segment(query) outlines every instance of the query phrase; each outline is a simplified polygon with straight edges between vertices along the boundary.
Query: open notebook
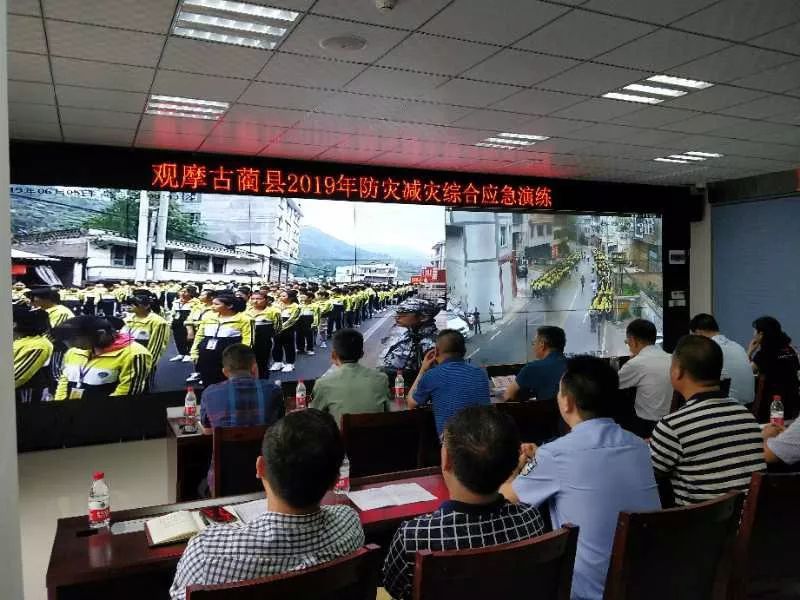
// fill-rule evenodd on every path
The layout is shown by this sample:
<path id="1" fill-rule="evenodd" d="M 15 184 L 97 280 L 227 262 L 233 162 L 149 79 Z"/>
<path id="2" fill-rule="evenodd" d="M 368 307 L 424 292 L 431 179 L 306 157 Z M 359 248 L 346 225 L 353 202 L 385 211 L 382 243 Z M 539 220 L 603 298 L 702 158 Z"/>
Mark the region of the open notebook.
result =
<path id="1" fill-rule="evenodd" d="M 154 546 L 175 543 L 185 541 L 206 528 L 206 524 L 199 512 L 193 511 L 178 511 L 145 521 L 145 528 L 148 544 Z"/>

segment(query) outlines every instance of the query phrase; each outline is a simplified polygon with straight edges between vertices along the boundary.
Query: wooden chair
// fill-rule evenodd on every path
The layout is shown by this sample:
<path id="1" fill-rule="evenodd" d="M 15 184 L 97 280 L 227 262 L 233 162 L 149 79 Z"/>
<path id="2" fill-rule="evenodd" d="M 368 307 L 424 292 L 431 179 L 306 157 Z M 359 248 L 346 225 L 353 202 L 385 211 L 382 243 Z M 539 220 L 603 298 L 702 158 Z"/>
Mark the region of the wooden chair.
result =
<path id="1" fill-rule="evenodd" d="M 740 492 L 732 492 L 714 500 L 690 506 L 645 513 L 620 513 L 606 583 L 604 600 L 725 600 L 730 574 L 735 540 L 744 494 Z"/>
<path id="2" fill-rule="evenodd" d="M 375 600 L 382 558 L 379 546 L 372 544 L 343 557 L 305 569 L 258 579 L 227 584 L 203 586 L 199 585 L 187 586 L 186 600 L 261 600 L 265 598 L 272 600 Z"/>
<path id="3" fill-rule="evenodd" d="M 500 402 L 495 405 L 498 410 L 511 416 L 518 428 L 523 442 L 530 442 L 540 445 L 558 435 L 558 425 L 561 419 L 556 399 L 519 402 Z"/>
<path id="4" fill-rule="evenodd" d="M 420 466 L 421 438 L 421 410 L 406 410 L 395 412 L 383 413 L 345 414 L 342 418 L 342 431 L 346 452 L 350 462 L 350 478 L 414 469 Z"/>
<path id="5" fill-rule="evenodd" d="M 578 527 L 567 524 L 562 529 L 525 541 L 477 549 L 433 552 L 429 550 L 417 551 L 415 564 L 413 600 L 485 600 L 489 598 L 516 598 L 526 590 L 538 600 L 569 600 L 578 534 Z"/>
<path id="6" fill-rule="evenodd" d="M 770 474 L 754 473 L 745 502 L 736 546 L 734 575 L 731 584 L 730 600 L 743 600 L 748 597 L 769 598 L 792 597 L 790 593 L 782 596 L 782 590 L 793 585 L 795 596 L 800 588 L 800 575 L 797 566 L 800 562 L 800 547 L 797 542 L 797 532 L 800 528 L 800 474 Z"/>
<path id="7" fill-rule="evenodd" d="M 212 497 L 219 497 L 260 491 L 264 488 L 255 474 L 255 462 L 260 453 L 263 440 L 267 425 L 260 426 L 213 428 L 213 451 L 212 458 L 214 481 L 211 490 Z"/>

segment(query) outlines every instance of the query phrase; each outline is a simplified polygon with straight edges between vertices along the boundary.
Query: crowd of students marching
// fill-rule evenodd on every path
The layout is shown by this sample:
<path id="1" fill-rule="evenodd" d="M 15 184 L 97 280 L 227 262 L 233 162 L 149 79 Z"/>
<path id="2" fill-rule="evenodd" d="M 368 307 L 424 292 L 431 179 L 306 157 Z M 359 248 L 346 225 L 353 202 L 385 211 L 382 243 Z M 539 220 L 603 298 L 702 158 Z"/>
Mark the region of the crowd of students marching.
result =
<path id="1" fill-rule="evenodd" d="M 194 370 L 188 381 L 210 385 L 223 380 L 221 353 L 233 343 L 244 343 L 255 348 L 260 376 L 267 379 L 270 371 L 293 372 L 298 354 L 314 355 L 317 342 L 325 348 L 328 335 L 344 327 L 354 327 L 409 296 L 414 289 L 410 286 L 356 284 L 325 286 L 313 283 L 271 284 L 255 287 L 219 284 L 187 285 L 173 282 L 130 285 L 124 281 L 109 286 L 100 283 L 83 288 L 47 288 L 27 289 L 21 282 L 13 285 L 14 329 L 13 353 L 15 387 L 19 402 L 75 399 L 140 394 L 152 386 L 156 368 L 168 349 L 171 334 L 177 353 L 169 361 L 193 362 Z"/>

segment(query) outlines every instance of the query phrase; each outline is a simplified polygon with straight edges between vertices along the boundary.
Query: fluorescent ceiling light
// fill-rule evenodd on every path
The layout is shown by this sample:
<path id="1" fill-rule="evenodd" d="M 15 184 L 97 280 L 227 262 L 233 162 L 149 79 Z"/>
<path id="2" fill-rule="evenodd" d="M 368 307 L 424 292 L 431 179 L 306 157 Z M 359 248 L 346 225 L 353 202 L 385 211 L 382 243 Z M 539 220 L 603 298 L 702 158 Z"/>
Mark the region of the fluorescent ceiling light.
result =
<path id="1" fill-rule="evenodd" d="M 683 78 L 665 75 L 657 75 L 647 78 L 647 81 L 694 89 L 705 89 L 713 86 L 714 84 L 708 82 Z"/>
<path id="2" fill-rule="evenodd" d="M 657 104 L 662 102 L 663 100 L 659 98 L 655 98 L 614 92 L 602 94 L 602 97 L 612 99 L 649 104 Z"/>
<path id="3" fill-rule="evenodd" d="M 685 155 L 690 156 L 700 157 L 713 158 L 719 158 L 725 156 L 718 153 L 712 153 L 697 151 L 689 151 L 684 153 Z"/>
<path id="4" fill-rule="evenodd" d="M 286 28 L 273 26 L 259 23 L 242 21 L 207 15 L 181 11 L 178 16 L 178 20 L 182 22 L 213 27 L 240 31 L 257 34 L 279 37 L 283 36 L 287 32 Z"/>
<path id="5" fill-rule="evenodd" d="M 494 148 L 498 148 L 510 150 L 516 150 L 520 147 L 515 146 L 511 146 L 493 143 L 480 142 L 475 144 L 475 146 L 481 147 Z"/>
<path id="6" fill-rule="evenodd" d="M 200 119 L 209 120 L 218 120 L 221 115 L 210 115 L 194 113 L 189 113 L 173 111 L 157 110 L 152 110 L 148 109 L 145 113 L 151 115 L 174 116 L 179 117 Z"/>
<path id="7" fill-rule="evenodd" d="M 499 136 L 505 138 L 512 138 L 530 140 L 543 141 L 549 139 L 549 136 L 533 135 L 529 134 L 507 133 L 500 133 Z"/>
<path id="8" fill-rule="evenodd" d="M 228 102 L 199 99 L 160 95 L 155 95 L 155 94 L 150 97 L 150 101 L 177 103 L 202 106 L 210 106 L 219 107 L 224 109 L 228 109 L 230 105 Z"/>
<path id="9" fill-rule="evenodd" d="M 177 35 L 206 41 L 210 41 L 242 46 L 259 48 L 264 49 L 275 49 L 276 42 L 240 36 L 233 36 L 177 26 L 172 31 Z"/>
<path id="10" fill-rule="evenodd" d="M 225 0 L 184 0 L 183 5 L 188 6 L 202 7 L 213 10 L 238 13 L 244 15 L 259 17 L 267 19 L 279 20 L 291 22 L 295 21 L 299 15 L 299 12 L 273 8 L 261 5 L 256 5 L 248 3 Z"/>
<path id="11" fill-rule="evenodd" d="M 677 159 L 681 160 L 690 161 L 705 161 L 707 158 L 685 155 L 677 154 L 679 155 L 669 155 L 669 158 Z"/>
<path id="12" fill-rule="evenodd" d="M 522 140 L 505 138 L 497 137 L 489 137 L 484 141 L 489 142 L 504 144 L 510 144 L 522 146 L 527 146 L 535 144 L 537 142 Z"/>
<path id="13" fill-rule="evenodd" d="M 149 102 L 148 107 L 150 108 L 166 110 L 173 110 L 193 112 L 209 114 L 223 114 L 225 110 L 217 108 L 208 108 L 195 106 L 176 104 L 153 102 Z"/>
<path id="14" fill-rule="evenodd" d="M 669 97 L 679 97 L 687 94 L 687 91 L 673 89 L 639 84 L 631 84 L 624 87 L 623 89 L 633 91 Z"/>
<path id="15" fill-rule="evenodd" d="M 672 163 L 686 164 L 690 164 L 689 161 L 680 160 L 668 158 L 655 158 L 654 161 Z"/>

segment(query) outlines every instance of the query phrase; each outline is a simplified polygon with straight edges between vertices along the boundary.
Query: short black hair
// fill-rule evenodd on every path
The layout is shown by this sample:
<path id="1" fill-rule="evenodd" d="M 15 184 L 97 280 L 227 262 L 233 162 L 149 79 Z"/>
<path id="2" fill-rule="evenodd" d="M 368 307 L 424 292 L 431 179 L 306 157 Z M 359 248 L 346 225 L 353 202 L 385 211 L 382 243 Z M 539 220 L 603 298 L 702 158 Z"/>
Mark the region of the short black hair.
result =
<path id="1" fill-rule="evenodd" d="M 692 318 L 689 325 L 690 332 L 703 331 L 710 331 L 719 332 L 719 326 L 716 320 L 712 315 L 705 313 L 699 313 Z"/>
<path id="2" fill-rule="evenodd" d="M 547 346 L 549 348 L 558 352 L 563 352 L 566 345 L 566 336 L 565 332 L 562 328 L 554 326 L 542 326 L 537 329 L 537 336 L 541 338 Z"/>
<path id="3" fill-rule="evenodd" d="M 357 362 L 364 355 L 363 347 L 364 343 L 363 336 L 358 330 L 345 328 L 337 331 L 333 336 L 332 341 L 334 350 L 341 361 L 347 363 Z"/>
<path id="4" fill-rule="evenodd" d="M 68 319 L 54 329 L 53 330 L 54 337 L 61 341 L 73 340 L 77 338 L 86 338 L 90 340 L 95 347 L 105 347 L 111 344 L 115 337 L 116 329 L 110 320 L 92 315 L 82 315 Z"/>
<path id="5" fill-rule="evenodd" d="M 590 417 L 603 417 L 612 415 L 614 402 L 618 394 L 619 378 L 617 373 L 608 362 L 600 358 L 586 355 L 578 355 L 567 360 L 566 369 L 561 380 L 561 391 L 574 399 L 579 410 L 583 415 Z"/>
<path id="6" fill-rule="evenodd" d="M 626 335 L 635 339 L 651 344 L 655 344 L 657 337 L 657 330 L 655 324 L 645 319 L 635 319 L 629 323 L 626 329 Z"/>
<path id="7" fill-rule="evenodd" d="M 50 329 L 49 318 L 46 312 L 41 309 L 30 309 L 20 306 L 14 306 L 13 311 L 13 316 L 14 332 L 20 336 L 27 337 L 46 334 Z"/>
<path id="8" fill-rule="evenodd" d="M 190 295 L 190 296 L 195 297 L 198 295 L 198 288 L 192 285 L 188 285 L 184 287 L 181 289 Z"/>
<path id="9" fill-rule="evenodd" d="M 719 383 L 723 365 L 723 354 L 719 345 L 712 339 L 702 336 L 689 334 L 682 337 L 678 342 L 672 355 L 674 361 L 680 369 L 686 372 L 693 381 L 710 384 Z"/>
<path id="10" fill-rule="evenodd" d="M 40 299 L 52 302 L 58 304 L 61 300 L 60 294 L 58 290 L 51 288 L 38 288 L 30 291 L 27 295 L 33 299 Z"/>
<path id="11" fill-rule="evenodd" d="M 232 371 L 250 371 L 251 367 L 256 361 L 256 356 L 252 348 L 244 344 L 239 343 L 228 346 L 222 353 L 222 366 Z"/>
<path id="12" fill-rule="evenodd" d="M 458 481 L 473 493 L 486 495 L 497 491 L 502 483 L 506 481 L 518 464 L 520 449 L 520 434 L 513 419 L 493 406 L 472 406 L 461 410 L 448 420 L 443 437 L 444 443 L 453 466 L 453 472 Z"/>
<path id="13" fill-rule="evenodd" d="M 454 329 L 442 329 L 437 336 L 437 345 L 439 345 L 442 352 L 449 354 L 454 354 L 463 358 L 466 354 L 466 342 L 464 336 L 458 331 Z"/>
<path id="14" fill-rule="evenodd" d="M 309 408 L 287 414 L 267 430 L 262 445 L 262 456 L 266 466 L 266 478 L 273 491 L 294 508 L 305 508 L 319 503 L 325 494 L 337 481 L 345 450 L 338 426 L 330 414 Z"/>
<path id="15" fill-rule="evenodd" d="M 237 297 L 232 294 L 228 292 L 229 293 L 220 294 L 215 296 L 214 299 L 221 302 L 227 306 L 236 313 L 240 313 L 246 309 L 246 305 L 245 301 L 241 298 Z"/>

